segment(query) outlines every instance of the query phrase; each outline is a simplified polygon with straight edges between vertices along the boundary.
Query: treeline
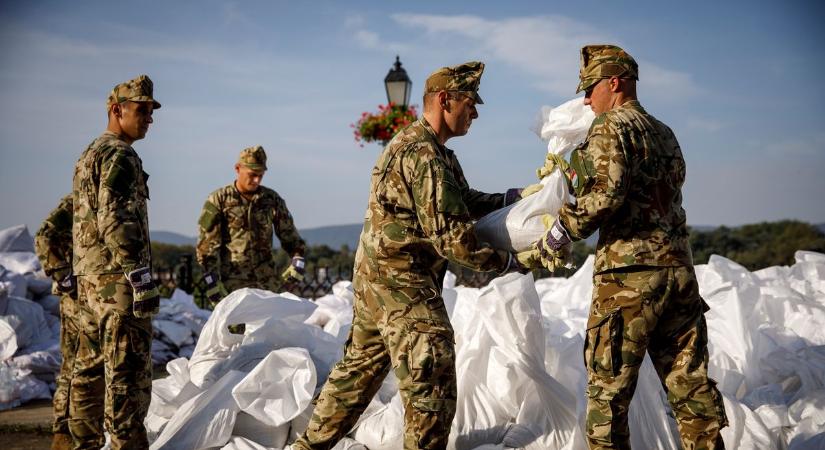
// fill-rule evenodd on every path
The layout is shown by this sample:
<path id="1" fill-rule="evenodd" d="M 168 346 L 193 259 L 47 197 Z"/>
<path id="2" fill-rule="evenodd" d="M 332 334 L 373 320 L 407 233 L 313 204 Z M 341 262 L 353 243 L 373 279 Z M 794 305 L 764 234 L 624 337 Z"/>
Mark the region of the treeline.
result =
<path id="1" fill-rule="evenodd" d="M 777 265 L 790 265 L 794 263 L 793 255 L 798 250 L 807 250 L 825 253 L 825 233 L 813 225 L 798 221 L 787 220 L 776 222 L 766 222 L 730 228 L 723 226 L 707 231 L 692 229 L 689 234 L 695 264 L 705 264 L 713 253 L 733 260 L 751 270 Z M 354 258 L 354 250 L 344 246 L 337 250 L 324 245 L 308 247 L 306 256 L 308 273 L 315 273 L 318 268 L 325 267 L 334 273 L 346 276 L 351 274 Z M 188 245 L 181 246 L 162 243 L 152 243 L 154 268 L 174 269 L 180 265 L 182 255 L 193 255 L 194 262 L 195 247 Z M 583 242 L 576 242 L 573 247 L 573 258 L 578 268 L 584 262 L 588 255 L 594 253 L 594 248 Z M 276 266 L 280 269 L 286 268 L 291 256 L 277 249 L 275 255 Z M 570 276 L 575 270 L 561 269 L 551 274 L 555 276 Z M 197 263 L 193 262 L 193 276 L 197 281 L 202 273 Z M 451 265 L 451 270 L 458 271 L 462 269 Z M 537 275 L 550 275 L 549 272 Z"/>
<path id="2" fill-rule="evenodd" d="M 794 263 L 794 253 L 799 250 L 806 250 L 825 253 L 825 234 L 816 226 L 800 221 L 785 220 L 777 222 L 766 222 L 731 228 L 722 226 L 710 231 L 702 231 L 690 230 L 690 241 L 695 264 L 706 264 L 711 254 L 717 254 L 737 262 L 752 271 L 775 265 L 790 265 Z"/>

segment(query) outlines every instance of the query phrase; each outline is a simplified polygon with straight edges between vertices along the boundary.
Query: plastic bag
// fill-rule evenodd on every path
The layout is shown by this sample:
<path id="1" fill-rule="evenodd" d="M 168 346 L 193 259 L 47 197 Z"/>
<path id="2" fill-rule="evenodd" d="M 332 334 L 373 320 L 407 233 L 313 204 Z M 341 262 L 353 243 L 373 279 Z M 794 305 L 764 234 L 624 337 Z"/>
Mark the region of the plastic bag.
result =
<path id="1" fill-rule="evenodd" d="M 545 227 L 541 219 L 543 215 L 548 214 L 555 217 L 563 204 L 572 200 L 565 174 L 557 168 L 541 179 L 542 189 L 536 193 L 507 207 L 494 211 L 480 219 L 475 225 L 475 233 L 479 240 L 488 243 L 494 247 L 511 251 L 527 251 L 545 232 Z M 568 153 L 577 145 L 584 140 L 594 116 L 590 108 L 585 106 L 581 98 L 575 98 L 553 109 L 543 107 L 540 117 L 541 125 L 534 129 L 541 138 L 548 141 L 548 152 L 562 156 Z"/>

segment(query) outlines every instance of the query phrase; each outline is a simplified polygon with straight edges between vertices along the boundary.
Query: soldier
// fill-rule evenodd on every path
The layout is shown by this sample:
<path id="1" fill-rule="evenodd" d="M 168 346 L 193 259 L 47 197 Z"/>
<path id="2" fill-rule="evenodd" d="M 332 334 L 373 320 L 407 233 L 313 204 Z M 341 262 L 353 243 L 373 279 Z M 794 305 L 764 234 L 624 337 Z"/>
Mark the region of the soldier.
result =
<path id="1" fill-rule="evenodd" d="M 59 306 L 61 327 L 60 344 L 62 362 L 56 381 L 56 388 L 53 399 L 54 420 L 52 450 L 72 449 L 72 442 L 69 427 L 69 388 L 77 345 L 78 329 L 75 304 L 77 297 L 77 282 L 72 270 L 72 198 L 71 194 L 64 197 L 53 211 L 52 210 L 35 235 L 35 247 L 45 272 L 54 281 L 52 293 L 61 297 Z"/>
<path id="2" fill-rule="evenodd" d="M 671 129 L 645 111 L 636 98 L 637 62 L 621 48 L 610 45 L 586 45 L 581 51 L 580 81 L 577 92 L 586 91 L 584 102 L 597 114 L 584 143 L 571 154 L 571 165 L 575 172 L 576 205 L 565 205 L 539 244 L 544 261 L 551 266 L 559 251 L 573 240 L 585 239 L 599 229 L 595 264 L 593 298 L 585 336 L 584 357 L 588 373 L 586 429 L 591 449 L 630 448 L 627 413 L 645 353 L 649 354 L 666 391 L 677 421 L 684 449 L 723 449 L 720 431 L 727 423 L 721 395 L 708 375 L 707 331 L 704 312 L 709 308 L 700 296 L 693 268 L 681 191 L 685 176 L 685 164 L 679 144 Z"/>
<path id="3" fill-rule="evenodd" d="M 305 265 L 304 257 L 305 245 L 297 230 L 284 200 L 277 192 L 260 184 L 267 168 L 265 150 L 259 145 L 242 150 L 235 166 L 236 178 L 234 182 L 211 193 L 205 202 L 199 221 L 199 237 L 196 250 L 198 262 L 205 270 L 204 281 L 207 286 L 207 299 L 214 305 L 230 292 L 245 287 L 259 288 L 276 291 L 281 284 L 276 272 L 272 243 L 273 229 L 284 249 L 291 257 L 291 262 L 280 278 L 284 281 L 303 280 Z"/>
<path id="4" fill-rule="evenodd" d="M 391 366 L 397 376 L 405 410 L 404 449 L 445 449 L 456 406 L 456 384 L 454 334 L 440 293 L 448 260 L 481 271 L 502 271 L 518 266 L 510 253 L 479 244 L 474 236 L 472 221 L 517 199 L 519 189 L 509 190 L 510 194 L 487 194 L 470 188 L 454 152 L 444 145 L 449 138 L 466 135 L 477 114 L 476 105 L 483 103 L 477 92 L 484 65 L 478 61 L 438 69 L 426 79 L 423 117 L 396 135 L 380 155 L 372 172 L 371 187 L 365 221 L 355 259 L 354 292 L 354 316 L 343 359 L 335 365 L 316 401 L 315 409 L 306 431 L 293 445 L 293 449 L 329 449 L 351 429 L 374 395 Z"/>
<path id="5" fill-rule="evenodd" d="M 159 293 L 152 279 L 147 204 L 149 197 L 146 174 L 143 170 L 141 160 L 130 144 L 143 138 L 152 122 L 152 112 L 162 106 L 153 98 L 153 83 L 146 75 L 116 85 L 107 99 L 108 129 L 90 144 L 76 164 L 73 182 L 73 269 L 78 281 L 79 342 L 70 389 L 70 412 L 69 429 L 77 449 L 98 448 L 104 444 L 103 425 L 110 436 L 112 449 L 146 449 L 148 444 L 144 421 L 150 401 L 152 372 L 151 348 L 152 338 L 151 317 L 159 308 Z"/>

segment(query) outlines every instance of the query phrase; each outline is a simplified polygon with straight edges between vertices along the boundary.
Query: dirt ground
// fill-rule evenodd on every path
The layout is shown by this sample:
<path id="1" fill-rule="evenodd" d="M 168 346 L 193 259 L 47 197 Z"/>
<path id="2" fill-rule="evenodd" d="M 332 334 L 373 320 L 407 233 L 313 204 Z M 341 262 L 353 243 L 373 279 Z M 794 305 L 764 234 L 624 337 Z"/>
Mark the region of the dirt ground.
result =
<path id="1" fill-rule="evenodd" d="M 5 430 L 0 430 L 0 448 L 7 450 L 47 450 L 50 448 L 52 437 L 51 433 L 43 434 L 34 431 L 30 432 L 9 432 Z"/>

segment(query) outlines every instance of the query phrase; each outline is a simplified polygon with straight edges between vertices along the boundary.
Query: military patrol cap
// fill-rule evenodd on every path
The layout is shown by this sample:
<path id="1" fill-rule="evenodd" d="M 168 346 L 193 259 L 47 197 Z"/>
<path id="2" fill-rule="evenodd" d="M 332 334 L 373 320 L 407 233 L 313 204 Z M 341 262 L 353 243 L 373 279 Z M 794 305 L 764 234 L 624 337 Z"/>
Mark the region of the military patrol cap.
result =
<path id="1" fill-rule="evenodd" d="M 252 170 L 261 171 L 267 170 L 266 162 L 267 158 L 266 154 L 262 146 L 258 145 L 246 148 L 242 150 L 239 156 L 238 163 Z"/>
<path id="2" fill-rule="evenodd" d="M 133 79 L 115 86 L 109 95 L 107 101 L 107 108 L 116 103 L 122 103 L 126 101 L 141 102 L 152 102 L 155 110 L 161 108 L 161 104 L 153 98 L 153 81 L 146 75 L 140 75 Z"/>
<path id="3" fill-rule="evenodd" d="M 425 94 L 428 93 L 438 92 L 442 90 L 449 91 L 468 92 L 472 93 L 477 104 L 484 104 L 478 93 L 479 82 L 484 69 L 484 63 L 475 61 L 471 61 L 456 66 L 448 67 L 443 67 L 430 74 L 425 83 Z"/>
<path id="4" fill-rule="evenodd" d="M 638 79 L 638 66 L 634 58 L 618 46 L 610 45 L 586 45 L 581 50 L 581 57 L 580 80 L 576 93 L 586 90 L 602 79 L 613 77 Z"/>

